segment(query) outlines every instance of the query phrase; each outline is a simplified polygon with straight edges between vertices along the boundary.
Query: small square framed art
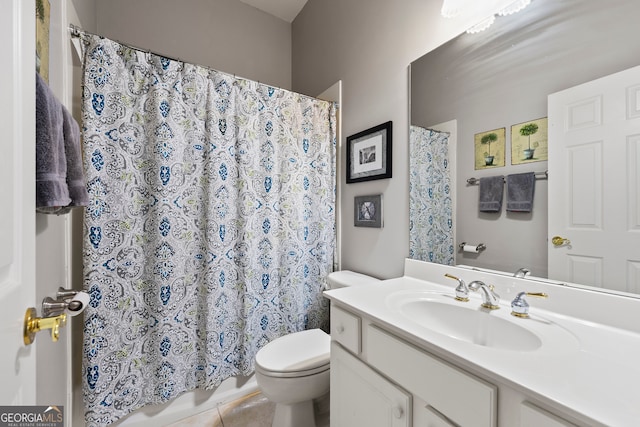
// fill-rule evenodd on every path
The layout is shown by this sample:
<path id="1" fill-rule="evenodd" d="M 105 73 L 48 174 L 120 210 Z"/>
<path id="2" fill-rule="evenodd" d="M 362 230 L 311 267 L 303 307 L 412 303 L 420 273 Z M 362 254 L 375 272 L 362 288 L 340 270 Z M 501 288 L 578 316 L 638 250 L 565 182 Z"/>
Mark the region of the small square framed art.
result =
<path id="1" fill-rule="evenodd" d="M 382 228 L 383 224 L 383 217 L 382 194 L 377 195 L 357 196 L 354 199 L 354 226 L 359 227 L 363 227 Z"/>

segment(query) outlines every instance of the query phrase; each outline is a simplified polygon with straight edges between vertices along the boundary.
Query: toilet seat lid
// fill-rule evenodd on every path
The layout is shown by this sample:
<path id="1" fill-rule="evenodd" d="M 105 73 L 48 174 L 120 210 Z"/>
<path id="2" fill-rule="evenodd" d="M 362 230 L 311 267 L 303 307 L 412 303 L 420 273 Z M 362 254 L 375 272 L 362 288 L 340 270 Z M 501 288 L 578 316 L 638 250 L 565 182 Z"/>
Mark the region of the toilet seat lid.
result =
<path id="1" fill-rule="evenodd" d="M 256 363 L 264 370 L 275 372 L 295 372 L 304 371 L 330 364 L 330 336 L 320 329 L 311 329 L 290 334 L 283 336 L 272 341 L 259 350 L 256 356 Z"/>

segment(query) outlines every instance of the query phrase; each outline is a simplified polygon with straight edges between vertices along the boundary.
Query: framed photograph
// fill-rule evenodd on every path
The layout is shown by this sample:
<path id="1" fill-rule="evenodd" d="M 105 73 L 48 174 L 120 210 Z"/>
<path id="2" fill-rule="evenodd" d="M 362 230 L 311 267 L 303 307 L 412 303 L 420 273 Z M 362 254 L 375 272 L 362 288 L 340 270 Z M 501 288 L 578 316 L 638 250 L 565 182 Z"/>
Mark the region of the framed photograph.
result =
<path id="1" fill-rule="evenodd" d="M 351 183 L 388 178 L 392 178 L 392 122 L 390 121 L 358 133 L 347 138 L 347 173 L 346 182 Z"/>
<path id="2" fill-rule="evenodd" d="M 485 169 L 505 166 L 506 127 L 480 133 L 474 135 L 475 163 L 475 170 Z"/>
<path id="3" fill-rule="evenodd" d="M 548 130 L 547 117 L 510 126 L 511 128 L 511 161 L 512 165 L 548 160 Z"/>
<path id="4" fill-rule="evenodd" d="M 356 196 L 354 199 L 354 226 L 359 227 L 365 227 L 382 228 L 383 224 L 382 194 L 377 195 L 361 196 Z"/>

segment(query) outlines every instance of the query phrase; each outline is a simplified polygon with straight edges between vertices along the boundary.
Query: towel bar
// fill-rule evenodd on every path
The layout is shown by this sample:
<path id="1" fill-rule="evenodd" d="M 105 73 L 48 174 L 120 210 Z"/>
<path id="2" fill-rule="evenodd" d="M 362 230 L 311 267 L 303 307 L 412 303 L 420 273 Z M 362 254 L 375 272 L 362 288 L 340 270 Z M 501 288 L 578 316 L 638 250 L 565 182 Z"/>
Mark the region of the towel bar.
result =
<path id="1" fill-rule="evenodd" d="M 546 180 L 548 177 L 548 170 L 547 170 L 543 172 L 536 172 L 534 177 L 538 180 Z M 481 179 L 473 177 L 466 180 L 469 185 L 478 185 Z M 506 182 L 506 178 L 504 181 Z"/>

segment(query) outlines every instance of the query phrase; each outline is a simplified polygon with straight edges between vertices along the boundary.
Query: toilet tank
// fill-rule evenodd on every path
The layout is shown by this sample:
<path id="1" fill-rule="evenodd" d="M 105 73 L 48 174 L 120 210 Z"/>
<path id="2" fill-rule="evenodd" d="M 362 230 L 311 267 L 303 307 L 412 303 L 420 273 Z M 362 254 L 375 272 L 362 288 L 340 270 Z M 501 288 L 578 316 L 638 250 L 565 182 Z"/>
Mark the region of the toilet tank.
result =
<path id="1" fill-rule="evenodd" d="M 347 270 L 331 272 L 327 277 L 327 289 L 336 289 L 349 286 L 355 286 L 379 282 L 380 280 L 371 276 Z"/>

